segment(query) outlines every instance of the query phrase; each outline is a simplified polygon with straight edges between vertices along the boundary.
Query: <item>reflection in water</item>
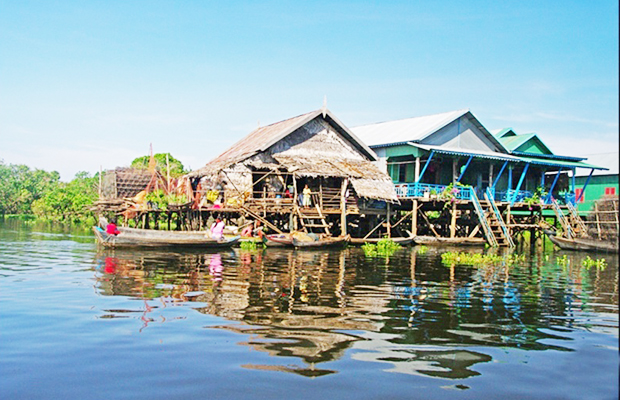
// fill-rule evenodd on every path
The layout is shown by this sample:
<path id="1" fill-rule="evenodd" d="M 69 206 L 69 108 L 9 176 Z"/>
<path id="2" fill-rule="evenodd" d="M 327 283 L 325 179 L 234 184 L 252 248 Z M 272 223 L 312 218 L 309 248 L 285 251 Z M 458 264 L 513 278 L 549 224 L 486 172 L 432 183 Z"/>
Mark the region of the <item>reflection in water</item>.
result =
<path id="1" fill-rule="evenodd" d="M 347 350 L 354 350 L 353 359 L 392 364 L 392 371 L 452 379 L 461 379 L 477 375 L 476 365 L 493 361 L 484 348 L 495 347 L 542 351 L 572 351 L 567 332 L 578 329 L 611 334 L 617 327 L 617 319 L 604 319 L 603 315 L 618 314 L 617 259 L 611 260 L 606 270 L 582 267 L 580 255 L 571 255 L 570 262 L 560 265 L 550 256 L 512 265 L 474 267 L 441 264 L 440 250 L 434 249 L 417 255 L 415 248 L 402 250 L 388 260 L 366 258 L 360 249 L 351 248 L 340 251 L 303 251 L 272 249 L 255 252 L 236 250 L 219 253 L 174 253 L 106 251 L 98 254 L 97 290 L 104 295 L 127 296 L 143 300 L 142 307 L 130 310 L 107 310 L 103 318 L 125 318 L 139 315 L 145 329 L 152 322 L 166 322 L 163 312 L 151 318 L 154 310 L 191 304 L 199 312 L 224 318 L 230 322 L 208 329 L 222 329 L 247 335 L 248 339 L 240 344 L 273 356 L 269 365 L 247 364 L 245 368 L 291 372 L 299 375 L 315 377 L 338 372 L 327 363 L 340 359 Z"/>

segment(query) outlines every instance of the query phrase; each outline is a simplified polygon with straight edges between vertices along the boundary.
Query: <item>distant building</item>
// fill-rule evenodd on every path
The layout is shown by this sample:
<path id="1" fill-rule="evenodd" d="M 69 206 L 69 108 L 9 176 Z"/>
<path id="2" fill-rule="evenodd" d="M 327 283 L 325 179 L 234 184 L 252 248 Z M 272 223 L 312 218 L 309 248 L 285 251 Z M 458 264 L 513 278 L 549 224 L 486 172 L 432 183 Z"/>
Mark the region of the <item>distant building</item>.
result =
<path id="1" fill-rule="evenodd" d="M 588 161 L 600 166 L 608 168 L 608 170 L 598 170 L 578 169 L 575 180 L 575 188 L 578 210 L 583 211 L 591 210 L 594 202 L 605 196 L 618 196 L 619 192 L 619 151 L 614 151 L 587 155 Z"/>

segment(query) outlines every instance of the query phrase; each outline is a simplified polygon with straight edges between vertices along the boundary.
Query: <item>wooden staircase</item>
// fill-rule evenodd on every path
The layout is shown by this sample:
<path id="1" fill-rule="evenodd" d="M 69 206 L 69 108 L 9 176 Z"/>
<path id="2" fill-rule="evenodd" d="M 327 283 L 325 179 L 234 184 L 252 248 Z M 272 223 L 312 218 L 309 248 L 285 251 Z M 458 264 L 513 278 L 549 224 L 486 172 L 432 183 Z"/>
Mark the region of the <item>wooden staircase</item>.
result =
<path id="1" fill-rule="evenodd" d="M 583 220 L 578 214 L 577 210 L 574 205 L 567 203 L 568 215 L 564 215 L 564 213 L 555 199 L 552 199 L 551 205 L 558 221 L 559 221 L 562 228 L 563 236 L 569 239 L 580 237 L 589 237 L 587 228 Z"/>
<path id="2" fill-rule="evenodd" d="M 582 237 L 588 237 L 588 230 L 583 220 L 579 215 L 574 205 L 570 203 L 567 203 L 567 207 L 569 211 L 569 217 L 568 221 L 572 228 L 575 235 Z"/>
<path id="3" fill-rule="evenodd" d="M 312 232 L 312 228 L 323 228 L 326 234 L 330 234 L 329 227 L 325 218 L 318 204 L 315 204 L 315 208 L 306 208 L 296 207 L 296 212 L 299 217 L 299 221 L 301 226 L 301 230 L 307 233 Z"/>
<path id="4" fill-rule="evenodd" d="M 472 192 L 472 197 L 471 199 L 475 210 L 478 216 L 488 243 L 491 247 L 505 246 L 514 247 L 514 243 L 508 232 L 508 230 L 494 202 L 492 197 L 485 193 L 485 200 L 480 202 L 474 190 Z"/>

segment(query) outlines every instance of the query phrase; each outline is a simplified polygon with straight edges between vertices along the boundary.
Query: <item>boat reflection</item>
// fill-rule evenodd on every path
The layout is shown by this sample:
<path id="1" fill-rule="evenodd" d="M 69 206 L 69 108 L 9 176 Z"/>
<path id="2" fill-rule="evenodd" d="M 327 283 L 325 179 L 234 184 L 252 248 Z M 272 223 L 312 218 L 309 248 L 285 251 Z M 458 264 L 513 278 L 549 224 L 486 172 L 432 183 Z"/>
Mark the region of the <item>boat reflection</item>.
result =
<path id="1" fill-rule="evenodd" d="M 125 296 L 144 300 L 144 308 L 137 310 L 106 310 L 104 318 L 127 317 L 127 313 L 142 313 L 143 329 L 154 319 L 148 315 L 155 308 L 191 304 L 193 309 L 205 314 L 221 317 L 231 322 L 207 327 L 246 335 L 248 339 L 238 344 L 272 355 L 269 365 L 245 364 L 245 368 L 288 372 L 310 377 L 332 374 L 338 371 L 329 364 L 342 358 L 346 351 L 353 350 L 352 359 L 391 364 L 392 371 L 451 379 L 461 379 L 477 375 L 476 364 L 491 362 L 492 357 L 484 352 L 485 347 L 511 347 L 523 350 L 541 350 L 571 351 L 565 331 L 582 325 L 591 330 L 599 329 L 596 324 L 580 316 L 588 297 L 597 298 L 597 302 L 587 306 L 617 310 L 617 267 L 608 271 L 579 269 L 577 260 L 567 267 L 548 260 L 534 260 L 520 264 L 473 267 L 441 264 L 440 253 L 434 250 L 417 253 L 416 249 L 401 251 L 387 260 L 368 259 L 358 248 L 344 250 L 303 252 L 291 249 L 272 249 L 256 251 L 232 250 L 216 253 L 191 252 L 175 253 L 105 251 L 97 255 L 97 289 L 102 295 Z"/>

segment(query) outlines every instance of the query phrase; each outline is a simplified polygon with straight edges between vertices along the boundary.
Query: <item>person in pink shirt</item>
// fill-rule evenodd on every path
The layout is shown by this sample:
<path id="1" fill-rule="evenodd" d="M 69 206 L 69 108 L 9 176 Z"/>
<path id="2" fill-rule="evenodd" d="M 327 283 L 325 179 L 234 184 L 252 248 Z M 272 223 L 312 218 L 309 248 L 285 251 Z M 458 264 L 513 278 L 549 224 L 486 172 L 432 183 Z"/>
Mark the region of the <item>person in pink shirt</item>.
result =
<path id="1" fill-rule="evenodd" d="M 223 233 L 225 225 L 223 221 L 218 217 L 212 225 L 210 229 L 211 235 L 211 237 L 215 239 L 220 240 L 223 238 Z"/>

